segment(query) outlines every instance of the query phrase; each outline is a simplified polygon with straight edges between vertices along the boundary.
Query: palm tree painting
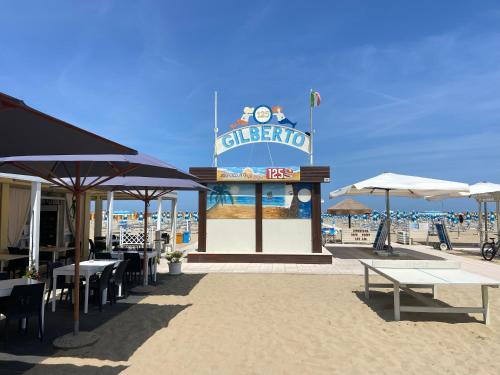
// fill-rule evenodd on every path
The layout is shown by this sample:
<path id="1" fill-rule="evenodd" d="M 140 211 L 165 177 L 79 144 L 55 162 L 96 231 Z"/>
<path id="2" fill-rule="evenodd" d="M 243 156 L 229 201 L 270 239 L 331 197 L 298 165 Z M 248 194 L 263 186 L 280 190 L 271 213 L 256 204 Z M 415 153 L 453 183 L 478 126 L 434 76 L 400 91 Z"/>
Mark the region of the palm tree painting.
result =
<path id="1" fill-rule="evenodd" d="M 250 219 L 255 218 L 255 185 L 251 184 L 226 184 L 222 183 L 207 186 L 213 190 L 208 194 L 207 205 L 207 219 Z"/>
<path id="2" fill-rule="evenodd" d="M 225 184 L 218 184 L 213 186 L 213 190 L 210 194 L 210 201 L 213 201 L 215 206 L 220 204 L 222 206 L 229 201 L 232 204 L 234 204 L 234 199 L 230 191 L 228 186 Z"/>

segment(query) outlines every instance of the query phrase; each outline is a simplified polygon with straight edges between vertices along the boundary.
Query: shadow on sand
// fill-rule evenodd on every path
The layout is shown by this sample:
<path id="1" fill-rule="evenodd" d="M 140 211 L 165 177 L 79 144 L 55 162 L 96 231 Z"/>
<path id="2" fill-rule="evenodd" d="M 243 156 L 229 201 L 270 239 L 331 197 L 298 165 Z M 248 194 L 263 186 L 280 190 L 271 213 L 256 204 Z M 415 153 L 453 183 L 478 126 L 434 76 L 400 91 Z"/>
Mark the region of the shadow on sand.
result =
<path id="1" fill-rule="evenodd" d="M 188 296 L 192 290 L 206 275 L 201 273 L 199 274 L 183 274 L 174 276 L 166 274 L 158 274 L 156 285 L 140 286 L 135 287 L 130 290 L 130 294 L 139 296 L 143 295 L 145 296 L 149 295 L 154 296 L 162 295 L 177 296 Z"/>
<path id="2" fill-rule="evenodd" d="M 370 298 L 367 302 L 363 291 L 353 291 L 360 301 L 376 312 L 378 316 L 387 322 L 394 322 L 394 316 L 393 291 L 370 290 Z M 471 316 L 467 314 L 456 314 L 428 313 L 401 312 L 401 321 L 424 322 L 428 321 L 433 322 L 440 322 L 453 324 L 458 323 L 483 323 L 483 321 Z M 414 306 L 424 306 L 419 300 L 401 291 L 400 296 L 400 301 L 401 305 Z M 444 307 L 453 307 L 441 301 L 435 300 L 439 306 Z M 428 293 L 421 293 L 427 297 L 432 298 L 432 294 Z"/>
<path id="3" fill-rule="evenodd" d="M 91 346 L 78 349 L 64 351 L 55 349 L 52 345 L 53 340 L 58 337 L 71 332 L 73 328 L 72 313 L 72 304 L 58 301 L 56 311 L 51 312 L 51 304 L 46 305 L 45 316 L 45 334 L 44 341 L 40 342 L 36 335 L 37 324 L 33 321 L 28 327 L 28 334 L 16 333 L 17 325 L 13 323 L 9 326 L 9 342 L 5 346 L 2 338 L 5 327 L 4 322 L 0 322 L 0 351 L 15 355 L 25 355 L 66 357 L 66 356 L 116 361 L 127 361 L 136 350 L 158 331 L 168 326 L 171 320 L 192 305 L 168 305 L 145 303 L 120 303 L 113 305 L 105 305 L 101 313 L 94 304 L 89 304 L 89 314 L 80 314 L 80 331 L 91 331 L 99 335 L 100 339 L 97 343 Z M 69 365 L 50 365 L 42 364 L 36 365 L 28 363 L 3 361 L 0 367 L 0 374 L 6 373 L 11 374 L 22 373 L 30 369 L 38 371 L 44 368 L 40 373 L 89 374 L 97 373 L 114 374 L 122 371 L 117 367 L 95 367 L 89 366 L 77 367 Z M 201 273 L 175 276 L 159 275 L 157 286 L 149 286 L 137 295 L 174 296 L 187 296 L 205 275 Z M 128 302 L 134 302 L 132 297 Z"/>
<path id="4" fill-rule="evenodd" d="M 403 253 L 401 256 L 388 258 L 389 257 L 383 257 L 376 255 L 371 247 L 343 246 L 327 245 L 326 249 L 331 253 L 334 258 L 341 259 L 389 259 L 412 260 L 442 260 L 446 259 L 436 255 L 431 255 L 405 248 L 395 248 L 393 249 Z"/>
<path id="5" fill-rule="evenodd" d="M 91 366 L 78 366 L 65 364 L 57 365 L 39 364 L 35 365 L 28 363 L 13 361 L 0 361 L 0 375 L 13 375 L 24 374 L 26 373 L 30 375 L 65 375 L 69 374 L 74 375 L 88 375 L 92 374 L 107 375 L 116 375 L 127 368 L 124 366 L 118 366 L 114 367 L 108 366 L 97 367 Z"/>

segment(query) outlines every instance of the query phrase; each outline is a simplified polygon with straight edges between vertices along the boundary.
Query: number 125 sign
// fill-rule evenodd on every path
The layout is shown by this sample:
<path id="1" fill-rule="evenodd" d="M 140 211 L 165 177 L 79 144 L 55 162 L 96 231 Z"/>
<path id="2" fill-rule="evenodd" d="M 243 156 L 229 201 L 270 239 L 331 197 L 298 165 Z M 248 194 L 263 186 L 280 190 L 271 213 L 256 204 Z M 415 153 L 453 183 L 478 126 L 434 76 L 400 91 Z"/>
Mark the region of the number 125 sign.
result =
<path id="1" fill-rule="evenodd" d="M 300 180 L 300 175 L 298 171 L 297 171 L 295 175 L 293 168 L 276 167 L 266 168 L 266 179 L 269 180 Z"/>

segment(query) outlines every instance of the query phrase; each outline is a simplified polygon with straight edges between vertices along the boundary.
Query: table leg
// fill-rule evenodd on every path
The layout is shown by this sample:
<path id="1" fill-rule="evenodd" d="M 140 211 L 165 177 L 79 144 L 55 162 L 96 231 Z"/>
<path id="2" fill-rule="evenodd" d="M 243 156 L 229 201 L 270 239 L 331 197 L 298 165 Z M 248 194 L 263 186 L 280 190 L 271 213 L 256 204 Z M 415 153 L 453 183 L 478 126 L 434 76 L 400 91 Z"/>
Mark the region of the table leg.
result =
<path id="1" fill-rule="evenodd" d="M 400 320 L 400 287 L 399 283 L 394 283 L 394 312 L 395 320 L 398 321 Z"/>
<path id="2" fill-rule="evenodd" d="M 52 312 L 55 312 L 56 304 L 56 299 L 57 281 L 57 276 L 53 274 L 53 278 L 52 287 L 53 285 L 52 294 Z"/>
<path id="3" fill-rule="evenodd" d="M 52 252 L 52 262 L 55 263 L 56 261 L 56 252 L 54 252 L 56 251 Z"/>
<path id="4" fill-rule="evenodd" d="M 103 291 L 101 298 L 102 302 L 102 305 L 105 306 L 107 302 L 108 289 L 106 287 Z"/>
<path id="5" fill-rule="evenodd" d="M 87 275 L 85 277 L 86 280 L 85 291 L 84 311 L 85 314 L 88 313 L 88 308 L 89 290 L 89 281 L 90 277 L 91 276 Z"/>
<path id="6" fill-rule="evenodd" d="M 0 272 L 3 272 L 4 268 L 4 260 L 1 260 L 0 263 Z"/>
<path id="7" fill-rule="evenodd" d="M 484 321 L 486 325 L 489 325 L 490 321 L 489 306 L 488 287 L 489 286 L 483 285 L 481 286 L 482 292 L 482 299 L 483 315 Z"/>
<path id="8" fill-rule="evenodd" d="M 433 285 L 432 288 L 432 290 L 433 298 L 436 299 L 438 298 L 438 290 L 437 285 Z"/>
<path id="9" fill-rule="evenodd" d="M 365 297 L 368 301 L 369 297 L 369 270 L 367 266 L 365 266 L 364 269 L 364 273 L 365 291 Z"/>

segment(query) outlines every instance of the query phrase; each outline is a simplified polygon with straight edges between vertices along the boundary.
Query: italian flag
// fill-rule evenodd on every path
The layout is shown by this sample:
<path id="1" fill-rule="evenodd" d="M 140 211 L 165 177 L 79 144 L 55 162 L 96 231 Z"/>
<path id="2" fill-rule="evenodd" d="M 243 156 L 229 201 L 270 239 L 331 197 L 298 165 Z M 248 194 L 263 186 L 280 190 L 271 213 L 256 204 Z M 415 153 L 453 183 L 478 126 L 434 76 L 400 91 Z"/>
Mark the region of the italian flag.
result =
<path id="1" fill-rule="evenodd" d="M 321 97 L 319 93 L 320 92 L 312 91 L 311 93 L 310 100 L 310 104 L 311 108 L 313 107 L 317 107 L 319 106 L 321 101 Z"/>

